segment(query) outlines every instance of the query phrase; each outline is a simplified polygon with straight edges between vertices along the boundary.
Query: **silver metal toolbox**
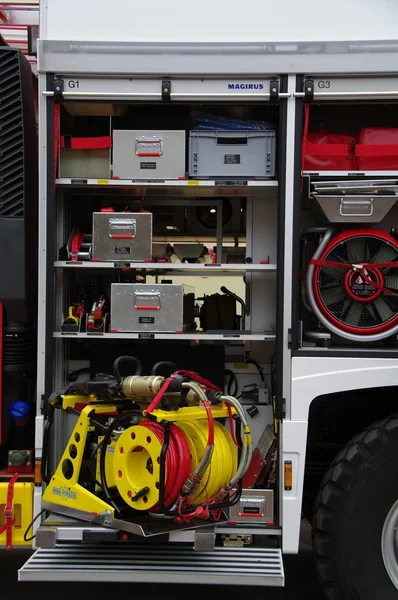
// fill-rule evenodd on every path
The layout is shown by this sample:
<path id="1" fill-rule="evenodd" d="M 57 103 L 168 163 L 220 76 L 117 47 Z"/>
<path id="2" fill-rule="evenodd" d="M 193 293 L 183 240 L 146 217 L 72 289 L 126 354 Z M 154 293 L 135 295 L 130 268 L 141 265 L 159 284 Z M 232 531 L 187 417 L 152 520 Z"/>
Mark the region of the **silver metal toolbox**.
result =
<path id="1" fill-rule="evenodd" d="M 93 260 L 110 261 L 143 262 L 152 258 L 152 213 L 132 213 L 100 212 L 93 214 L 93 247 L 92 254 Z"/>
<path id="2" fill-rule="evenodd" d="M 185 131 L 125 130 L 113 130 L 113 177 L 124 179 L 142 179 L 146 180 L 161 179 L 177 179 L 185 177 L 185 141 L 186 135 Z"/>
<path id="3" fill-rule="evenodd" d="M 230 508 L 230 522 L 237 523 L 254 523 L 258 524 L 263 523 L 273 523 L 274 519 L 274 494 L 273 490 L 255 489 L 243 489 L 240 500 L 239 502 Z"/>
<path id="4" fill-rule="evenodd" d="M 344 181 L 314 181 L 310 179 L 310 196 L 316 200 L 329 222 L 338 223 L 379 223 L 394 205 L 398 198 L 398 180 L 362 180 L 356 181 L 352 180 Z"/>
<path id="5" fill-rule="evenodd" d="M 191 130 L 189 144 L 189 176 L 196 178 L 210 178 L 214 177 L 237 178 L 270 178 L 275 176 L 276 168 L 276 139 L 274 130 Z"/>
<path id="6" fill-rule="evenodd" d="M 195 320 L 194 307 L 195 301 L 194 288 L 183 284 L 145 284 L 113 283 L 111 287 L 111 332 L 138 332 L 181 333 L 185 331 L 195 329 Z"/>

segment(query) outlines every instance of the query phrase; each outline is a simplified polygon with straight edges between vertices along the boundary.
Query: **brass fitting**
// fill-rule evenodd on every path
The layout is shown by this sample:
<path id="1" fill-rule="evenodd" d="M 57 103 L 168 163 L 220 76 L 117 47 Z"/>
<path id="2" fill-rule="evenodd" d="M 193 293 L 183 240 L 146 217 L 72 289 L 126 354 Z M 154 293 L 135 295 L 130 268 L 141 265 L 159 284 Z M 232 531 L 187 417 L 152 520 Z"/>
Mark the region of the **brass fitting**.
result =
<path id="1" fill-rule="evenodd" d="M 122 391 L 127 398 L 138 399 L 149 398 L 153 398 L 158 392 L 164 379 L 162 376 L 128 376 L 123 380 L 122 387 Z"/>

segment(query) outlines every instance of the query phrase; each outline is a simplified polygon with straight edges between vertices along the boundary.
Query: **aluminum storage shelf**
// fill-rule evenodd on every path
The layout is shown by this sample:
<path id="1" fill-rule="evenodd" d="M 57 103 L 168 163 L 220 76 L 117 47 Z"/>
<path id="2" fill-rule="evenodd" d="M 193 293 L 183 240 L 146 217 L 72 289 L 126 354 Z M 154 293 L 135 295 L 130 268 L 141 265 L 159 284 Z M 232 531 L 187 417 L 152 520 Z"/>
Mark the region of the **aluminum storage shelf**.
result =
<path id="1" fill-rule="evenodd" d="M 53 333 L 53 338 L 92 339 L 143 339 L 185 341 L 189 340 L 196 341 L 226 341 L 230 340 L 235 341 L 273 341 L 277 338 L 272 332 L 265 333 L 224 333 L 217 334 L 209 333 L 186 333 L 180 334 L 158 333 L 100 333 L 96 332 L 90 333 L 65 333 L 57 331 Z"/>
<path id="2" fill-rule="evenodd" d="M 59 514 L 51 513 L 44 522 L 40 524 L 36 533 L 36 540 L 37 546 L 41 548 L 52 549 L 64 544 L 88 543 L 90 536 L 96 537 L 96 543 L 107 540 L 109 543 L 109 536 L 121 534 L 116 530 L 98 524 L 85 522 L 74 518 Z M 277 536 L 281 534 L 281 529 L 277 527 L 271 527 L 264 524 L 258 524 L 232 525 L 227 523 L 214 525 L 214 532 L 220 534 L 273 536 Z M 169 542 L 178 543 L 186 542 L 190 543 L 194 542 L 195 531 L 191 528 L 180 532 L 177 530 L 169 534 Z"/>
<path id="3" fill-rule="evenodd" d="M 57 187 L 67 188 L 71 190 L 75 189 L 80 191 L 87 188 L 106 188 L 133 187 L 137 195 L 142 196 L 148 196 L 152 195 L 157 196 L 171 195 L 174 197 L 223 196 L 262 196 L 270 194 L 275 194 L 278 187 L 278 181 L 274 180 L 185 180 L 138 181 L 132 180 L 67 178 L 56 179 Z"/>
<path id="4" fill-rule="evenodd" d="M 377 177 L 398 177 L 398 171 L 339 171 L 325 170 L 327 171 L 303 171 L 302 174 L 305 175 L 309 175 L 318 177 L 359 177 L 357 176 L 374 178 Z"/>
<path id="5" fill-rule="evenodd" d="M 277 548 L 215 548 L 214 552 L 199 553 L 182 544 L 168 545 L 105 545 L 76 544 L 52 549 L 38 549 L 19 571 L 18 576 L 20 581 L 34 581 L 135 582 L 194 583 L 217 584 L 221 585 L 284 586 L 284 577 L 281 550 Z"/>
<path id="6" fill-rule="evenodd" d="M 90 269 L 123 269 L 127 268 L 150 271 L 159 271 L 163 272 L 174 271 L 179 271 L 203 275 L 208 275 L 214 272 L 218 273 L 223 272 L 236 272 L 240 273 L 250 271 L 260 271 L 275 272 L 277 267 L 276 264 L 208 264 L 206 265 L 194 263 L 183 263 L 179 264 L 165 263 L 140 263 L 128 262 L 124 263 L 80 261 L 55 261 L 53 267 L 60 268 L 66 268 L 77 269 L 81 268 Z"/>

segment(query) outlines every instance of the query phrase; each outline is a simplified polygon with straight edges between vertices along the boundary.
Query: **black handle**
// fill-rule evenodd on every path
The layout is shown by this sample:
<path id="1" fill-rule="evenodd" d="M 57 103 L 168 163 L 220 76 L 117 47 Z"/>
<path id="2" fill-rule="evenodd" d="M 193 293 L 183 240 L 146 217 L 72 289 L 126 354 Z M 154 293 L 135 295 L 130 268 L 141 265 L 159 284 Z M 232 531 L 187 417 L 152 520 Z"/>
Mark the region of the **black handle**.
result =
<path id="1" fill-rule="evenodd" d="M 238 296 L 229 290 L 224 286 L 223 285 L 220 289 L 222 293 L 223 293 L 232 297 L 233 298 L 241 305 L 242 309 L 242 329 L 244 329 L 245 325 L 245 321 L 246 309 L 245 302 Z"/>
<path id="2" fill-rule="evenodd" d="M 140 375 L 142 370 L 142 366 L 139 360 L 132 356 L 120 356 L 114 361 L 113 368 L 113 372 L 116 379 L 119 384 L 121 383 L 121 377 L 119 369 L 120 362 L 132 362 L 135 366 L 135 371 L 134 375 Z"/>
<path id="3" fill-rule="evenodd" d="M 217 137 L 217 144 L 224 145 L 247 145 L 248 141 L 247 137 Z"/>

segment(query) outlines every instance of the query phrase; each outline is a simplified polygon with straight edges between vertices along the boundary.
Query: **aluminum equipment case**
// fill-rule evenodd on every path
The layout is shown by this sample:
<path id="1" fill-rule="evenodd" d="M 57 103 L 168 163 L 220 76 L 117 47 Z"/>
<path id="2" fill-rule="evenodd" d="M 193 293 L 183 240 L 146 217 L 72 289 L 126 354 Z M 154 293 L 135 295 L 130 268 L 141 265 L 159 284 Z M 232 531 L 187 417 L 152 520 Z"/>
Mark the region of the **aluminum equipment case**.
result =
<path id="1" fill-rule="evenodd" d="M 189 176 L 196 178 L 211 178 L 222 177 L 234 179 L 239 178 L 257 178 L 261 179 L 274 177 L 276 172 L 276 138 L 274 130 L 191 130 L 189 142 Z"/>
<path id="2" fill-rule="evenodd" d="M 168 130 L 164 131 L 154 130 L 113 130 L 113 177 L 124 179 L 143 179 L 147 180 L 160 179 L 174 179 L 185 178 L 186 171 L 185 166 L 185 141 L 186 135 L 185 131 L 178 131 Z"/>
<path id="3" fill-rule="evenodd" d="M 93 260 L 110 261 L 143 262 L 151 259 L 152 255 L 152 213 L 134 213 L 98 212 L 93 214 Z"/>
<path id="4" fill-rule="evenodd" d="M 111 287 L 111 332 L 137 332 L 178 333 L 195 330 L 195 313 L 194 309 L 195 301 L 194 288 L 183 284 L 146 284 L 114 283 Z"/>

